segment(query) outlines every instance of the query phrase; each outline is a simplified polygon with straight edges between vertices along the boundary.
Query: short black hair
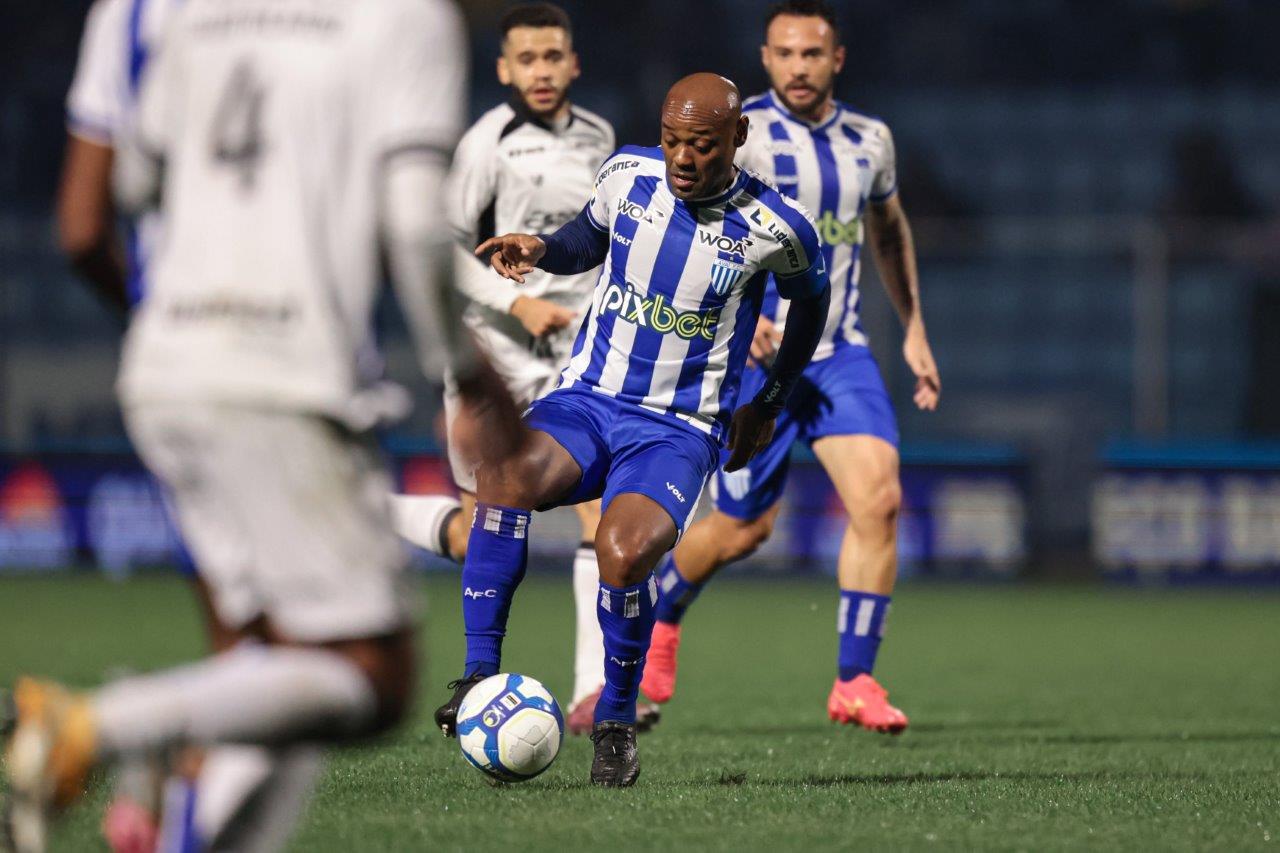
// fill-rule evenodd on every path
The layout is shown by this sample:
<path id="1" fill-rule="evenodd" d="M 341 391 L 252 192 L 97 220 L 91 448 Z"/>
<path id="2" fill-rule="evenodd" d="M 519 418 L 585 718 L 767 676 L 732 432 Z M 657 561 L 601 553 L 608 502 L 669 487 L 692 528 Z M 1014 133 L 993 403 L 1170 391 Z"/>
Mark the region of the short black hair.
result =
<path id="1" fill-rule="evenodd" d="M 572 27 L 570 19 L 564 9 L 555 4 L 547 2 L 536 2 L 517 5 L 508 10 L 500 20 L 500 30 L 504 41 L 512 29 L 519 27 L 532 27 L 537 28 L 548 27 L 561 28 L 572 38 Z"/>
<path id="2" fill-rule="evenodd" d="M 766 31 L 776 17 L 787 15 L 806 17 L 819 17 L 829 25 L 835 35 L 837 44 L 841 41 L 840 27 L 834 7 L 826 0 L 782 0 L 769 7 L 765 15 L 764 24 Z"/>

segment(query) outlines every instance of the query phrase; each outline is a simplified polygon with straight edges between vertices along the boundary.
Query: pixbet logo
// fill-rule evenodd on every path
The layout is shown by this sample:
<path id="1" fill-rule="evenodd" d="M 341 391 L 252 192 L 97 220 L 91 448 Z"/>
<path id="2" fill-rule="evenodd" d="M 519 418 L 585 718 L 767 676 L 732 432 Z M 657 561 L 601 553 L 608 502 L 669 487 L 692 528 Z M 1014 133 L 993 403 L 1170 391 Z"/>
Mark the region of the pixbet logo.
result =
<path id="1" fill-rule="evenodd" d="M 863 226 L 861 218 L 857 216 L 845 222 L 840 222 L 829 209 L 823 215 L 817 223 L 817 229 L 824 243 L 828 245 L 855 245 L 862 243 L 863 231 Z"/>
<path id="2" fill-rule="evenodd" d="M 473 599 L 488 598 L 496 598 L 498 594 L 496 589 L 478 590 L 474 590 L 467 586 L 464 590 L 464 597 Z"/>
<path id="3" fill-rule="evenodd" d="M 642 296 L 629 283 L 624 287 L 612 282 L 605 290 L 600 310 L 602 314 L 615 313 L 623 319 L 642 327 L 650 327 L 663 334 L 673 332 L 682 339 L 691 340 L 700 337 L 713 341 L 720 316 L 720 309 L 711 309 L 704 313 L 693 311 L 679 312 L 670 306 L 665 296 L 661 294 L 651 297 Z"/>

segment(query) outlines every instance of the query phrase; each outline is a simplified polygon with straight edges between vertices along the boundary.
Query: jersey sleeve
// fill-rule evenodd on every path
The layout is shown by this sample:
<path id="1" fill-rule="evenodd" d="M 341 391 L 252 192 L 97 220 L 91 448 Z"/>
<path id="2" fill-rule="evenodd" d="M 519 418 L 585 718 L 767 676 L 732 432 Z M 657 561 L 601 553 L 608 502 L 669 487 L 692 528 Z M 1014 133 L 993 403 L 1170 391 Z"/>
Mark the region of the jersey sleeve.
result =
<path id="1" fill-rule="evenodd" d="M 451 157 L 461 132 L 466 100 L 467 78 L 467 39 L 461 18 L 454 4 L 443 0 L 407 0 L 390 8 L 375 40 L 369 45 L 372 74 L 361 82 L 360 96 L 366 100 L 369 130 L 374 156 L 387 156 L 405 149 L 434 152 L 445 158 Z"/>
<path id="2" fill-rule="evenodd" d="M 772 227 L 768 228 L 771 239 L 763 260 L 765 268 L 773 272 L 779 295 L 786 299 L 803 298 L 819 293 L 829 283 L 825 261 L 816 229 L 809 217 L 798 207 L 785 203 L 774 209 Z"/>
<path id="3" fill-rule="evenodd" d="M 892 135 L 888 127 L 880 124 L 879 131 L 883 144 L 883 152 L 871 187 L 870 200 L 877 203 L 886 201 L 897 193 L 898 181 L 896 167 L 896 150 Z"/>
<path id="4" fill-rule="evenodd" d="M 482 221 L 495 202 L 497 186 L 496 140 L 485 123 L 474 127 L 463 137 L 456 150 L 447 186 L 450 225 L 455 238 L 464 249 L 471 251 L 481 241 L 495 235 L 481 232 L 486 228 Z"/>
<path id="5" fill-rule="evenodd" d="M 82 38 L 74 78 L 66 100 L 68 130 L 77 137 L 102 145 L 110 145 L 121 129 L 128 89 L 128 44 L 125 15 L 125 4 L 116 0 L 96 0 L 89 10 Z"/>
<path id="6" fill-rule="evenodd" d="M 619 154 L 615 153 L 607 159 L 601 167 L 594 182 L 592 194 L 583 211 L 592 226 L 601 231 L 608 232 L 611 219 L 612 202 L 610 198 L 610 193 L 612 186 L 610 179 L 616 166 L 619 162 Z"/>
<path id="7" fill-rule="evenodd" d="M 768 131 L 762 114 L 748 114 L 749 128 L 746 142 L 738 150 L 735 156 L 735 163 L 741 168 L 748 170 L 772 183 L 775 179 L 772 157 L 768 151 L 767 138 Z"/>

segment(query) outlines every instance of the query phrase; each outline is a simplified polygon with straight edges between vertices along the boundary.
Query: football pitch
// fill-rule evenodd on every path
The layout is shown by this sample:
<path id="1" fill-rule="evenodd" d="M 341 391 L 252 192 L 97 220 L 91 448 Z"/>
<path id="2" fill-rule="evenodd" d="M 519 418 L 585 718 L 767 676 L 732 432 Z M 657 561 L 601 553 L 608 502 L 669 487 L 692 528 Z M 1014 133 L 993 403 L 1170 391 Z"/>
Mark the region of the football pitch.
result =
<path id="1" fill-rule="evenodd" d="M 898 739 L 836 727 L 824 715 L 832 676 L 835 602 L 830 580 L 726 580 L 706 593 L 687 618 L 678 691 L 656 732 L 641 737 L 642 775 L 634 790 L 599 790 L 587 784 L 590 742 L 570 737 L 549 772 L 523 786 L 491 787 L 430 724 L 430 710 L 445 698 L 444 682 L 455 676 L 462 646 L 456 575 L 428 578 L 423 689 L 416 717 L 403 731 L 367 749 L 336 752 L 292 847 L 299 851 L 430 850 L 925 849 L 1276 849 L 1280 839 L 1280 594 L 1212 589 L 1136 590 L 1094 587 L 911 585 L 900 588 L 877 672 L 913 723 Z M 119 585 L 82 576 L 0 580 L 0 680 L 7 685 L 20 670 L 55 675 L 80 685 L 95 684 L 113 665 L 147 669 L 193 657 L 202 645 L 189 594 L 177 580 L 151 576 Z M 543 679 L 563 702 L 570 688 L 572 603 L 568 577 L 533 576 L 518 593 L 506 649 L 506 668 Z M 106 794 L 101 785 L 57 832 L 54 850 L 103 849 L 96 828 Z"/>

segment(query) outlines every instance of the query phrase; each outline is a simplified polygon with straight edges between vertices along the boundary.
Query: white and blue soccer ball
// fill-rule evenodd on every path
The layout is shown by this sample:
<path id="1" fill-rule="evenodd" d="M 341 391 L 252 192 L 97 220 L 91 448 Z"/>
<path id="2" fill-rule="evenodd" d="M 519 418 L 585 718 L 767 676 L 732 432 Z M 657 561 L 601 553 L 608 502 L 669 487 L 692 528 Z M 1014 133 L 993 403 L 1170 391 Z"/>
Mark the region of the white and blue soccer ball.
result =
<path id="1" fill-rule="evenodd" d="M 468 692 L 459 709 L 457 719 L 457 738 L 464 757 L 479 770 L 500 781 L 517 782 L 531 779 L 547 769 L 558 754 L 564 731 L 563 715 L 557 701 L 542 683 L 527 676 L 503 673 L 486 678 Z"/>

